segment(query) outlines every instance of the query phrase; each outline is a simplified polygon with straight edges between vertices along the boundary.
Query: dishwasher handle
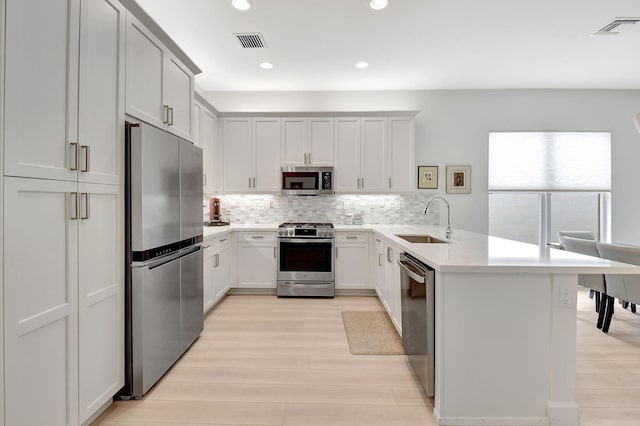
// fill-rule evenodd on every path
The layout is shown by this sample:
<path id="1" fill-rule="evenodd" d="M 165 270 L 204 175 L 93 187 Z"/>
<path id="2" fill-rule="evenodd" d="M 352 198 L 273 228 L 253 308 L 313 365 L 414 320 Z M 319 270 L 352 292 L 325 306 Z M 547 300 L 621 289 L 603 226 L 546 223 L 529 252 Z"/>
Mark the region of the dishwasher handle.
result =
<path id="1" fill-rule="evenodd" d="M 419 275 L 410 269 L 406 266 L 405 262 L 398 260 L 397 262 L 401 269 L 403 269 L 406 274 L 415 281 L 420 284 L 425 284 L 425 276 L 423 275 Z"/>

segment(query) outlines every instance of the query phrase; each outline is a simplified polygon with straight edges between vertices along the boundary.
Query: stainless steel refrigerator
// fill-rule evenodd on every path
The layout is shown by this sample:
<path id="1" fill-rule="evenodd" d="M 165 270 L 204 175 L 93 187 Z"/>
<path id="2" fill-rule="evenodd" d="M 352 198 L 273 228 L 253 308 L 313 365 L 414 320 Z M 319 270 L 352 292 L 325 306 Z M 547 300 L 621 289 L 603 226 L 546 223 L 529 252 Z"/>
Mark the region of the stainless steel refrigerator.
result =
<path id="1" fill-rule="evenodd" d="M 141 397 L 156 383 L 197 338 L 203 329 L 202 202 L 202 150 L 191 143 L 160 129 L 142 122 L 129 120 L 126 127 L 125 246 L 127 276 L 125 282 L 125 386 L 119 395 L 124 399 Z"/>

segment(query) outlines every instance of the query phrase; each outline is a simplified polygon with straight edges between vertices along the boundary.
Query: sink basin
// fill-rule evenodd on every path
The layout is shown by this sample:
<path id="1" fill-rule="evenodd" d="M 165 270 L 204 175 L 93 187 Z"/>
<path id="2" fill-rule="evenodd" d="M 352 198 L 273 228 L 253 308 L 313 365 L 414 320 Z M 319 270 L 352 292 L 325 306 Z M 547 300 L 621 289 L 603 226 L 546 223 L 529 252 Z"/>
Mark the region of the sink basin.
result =
<path id="1" fill-rule="evenodd" d="M 433 237 L 429 235 L 402 235 L 396 234 L 396 236 L 405 240 L 411 243 L 433 244 L 434 243 L 448 243 L 448 241 L 443 240 Z"/>

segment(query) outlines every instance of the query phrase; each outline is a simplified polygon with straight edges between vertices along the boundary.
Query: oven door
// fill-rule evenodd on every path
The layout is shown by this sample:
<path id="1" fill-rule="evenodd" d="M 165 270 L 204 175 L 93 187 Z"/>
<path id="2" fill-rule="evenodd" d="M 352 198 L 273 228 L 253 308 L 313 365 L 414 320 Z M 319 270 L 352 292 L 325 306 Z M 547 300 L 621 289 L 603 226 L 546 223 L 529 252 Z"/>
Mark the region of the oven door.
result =
<path id="1" fill-rule="evenodd" d="M 330 238 L 278 238 L 278 273 L 277 277 L 278 281 L 298 281 L 333 282 L 335 277 L 334 270 L 335 255 L 334 240 Z"/>

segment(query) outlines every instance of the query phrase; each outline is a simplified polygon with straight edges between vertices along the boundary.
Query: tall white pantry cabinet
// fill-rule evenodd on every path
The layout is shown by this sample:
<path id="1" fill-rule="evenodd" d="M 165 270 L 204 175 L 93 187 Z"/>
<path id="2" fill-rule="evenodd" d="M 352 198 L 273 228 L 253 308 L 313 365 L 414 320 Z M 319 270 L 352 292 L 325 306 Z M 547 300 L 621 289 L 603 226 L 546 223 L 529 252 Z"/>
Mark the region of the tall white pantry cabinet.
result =
<path id="1" fill-rule="evenodd" d="M 4 390 L 2 423 L 9 425 L 75 425 L 84 423 L 111 398 L 123 384 L 124 303 L 123 226 L 124 72 L 126 11 L 117 0 L 0 0 L 1 17 L 5 28 L 3 44 L 1 133 L 4 150 L 3 167 L 3 274 Z"/>

